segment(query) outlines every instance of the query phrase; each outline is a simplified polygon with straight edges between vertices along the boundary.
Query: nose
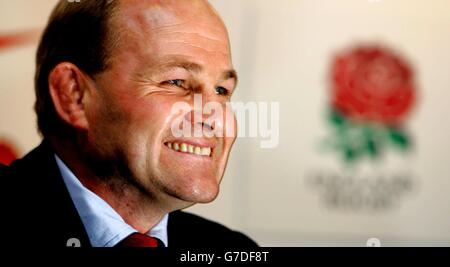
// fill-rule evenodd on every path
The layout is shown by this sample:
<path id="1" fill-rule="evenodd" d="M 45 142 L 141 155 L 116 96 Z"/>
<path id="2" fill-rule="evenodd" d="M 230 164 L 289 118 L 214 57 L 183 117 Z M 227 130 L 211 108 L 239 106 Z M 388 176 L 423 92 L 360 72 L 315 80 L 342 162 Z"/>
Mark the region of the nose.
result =
<path id="1" fill-rule="evenodd" d="M 218 95 L 212 90 L 206 90 L 204 88 L 200 92 L 196 92 L 193 97 L 193 101 L 189 103 L 191 110 L 185 114 L 185 121 L 190 123 L 193 127 L 195 135 L 200 129 L 207 137 L 211 137 L 214 135 L 223 136 L 226 122 L 226 118 L 230 117 L 229 111 L 227 109 L 226 100 L 223 96 Z"/>
<path id="2" fill-rule="evenodd" d="M 208 114 L 203 113 L 203 108 L 199 110 L 195 108 L 194 104 L 194 108 L 190 110 L 190 111 L 186 113 L 184 119 L 192 125 L 194 130 L 194 135 L 197 131 L 201 131 L 200 130 L 204 132 L 211 133 L 215 130 L 217 123 L 215 123 L 215 120 L 211 120 Z"/>

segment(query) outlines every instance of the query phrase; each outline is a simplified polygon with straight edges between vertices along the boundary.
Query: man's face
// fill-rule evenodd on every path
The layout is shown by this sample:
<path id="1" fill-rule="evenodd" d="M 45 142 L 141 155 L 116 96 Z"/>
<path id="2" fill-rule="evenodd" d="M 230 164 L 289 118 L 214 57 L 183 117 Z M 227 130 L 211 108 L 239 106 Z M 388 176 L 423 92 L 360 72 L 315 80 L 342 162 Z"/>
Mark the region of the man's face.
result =
<path id="1" fill-rule="evenodd" d="M 187 1 L 120 1 L 119 8 L 112 21 L 112 30 L 119 34 L 117 45 L 112 51 L 110 68 L 95 78 L 97 87 L 92 98 L 92 108 L 87 111 L 89 123 L 88 139 L 91 144 L 106 157 L 114 157 L 122 162 L 134 183 L 151 196 L 171 209 L 183 208 L 193 203 L 212 201 L 217 195 L 230 150 L 235 138 L 235 134 L 231 137 L 189 137 L 175 138 L 170 129 L 177 116 L 171 110 L 174 104 L 181 101 L 186 102 L 193 108 L 194 94 L 202 94 L 203 104 L 210 101 L 219 102 L 224 108 L 236 86 L 236 79 L 233 75 L 229 44 L 227 33 L 221 21 L 204 1 L 191 0 Z M 229 127 L 235 127 L 234 117 L 228 125 L 225 121 L 211 125 L 215 130 L 224 131 Z M 186 144 L 188 150 L 193 149 L 194 153 L 175 151 L 176 143 L 180 148 Z M 194 154 L 200 151 L 202 155 Z"/>

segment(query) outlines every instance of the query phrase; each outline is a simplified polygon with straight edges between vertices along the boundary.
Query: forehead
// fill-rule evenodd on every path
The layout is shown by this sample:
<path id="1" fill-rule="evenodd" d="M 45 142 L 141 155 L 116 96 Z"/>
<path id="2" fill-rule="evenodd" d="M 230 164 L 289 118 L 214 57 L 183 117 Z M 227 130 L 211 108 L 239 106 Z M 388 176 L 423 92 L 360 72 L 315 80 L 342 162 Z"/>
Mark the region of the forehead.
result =
<path id="1" fill-rule="evenodd" d="M 151 54 L 153 59 L 158 56 L 165 57 L 172 54 L 179 56 L 193 56 L 200 60 L 203 55 L 206 58 L 217 60 L 230 58 L 228 34 L 224 25 L 220 18 L 215 11 L 206 1 L 200 0 L 175 0 L 153 1 L 131 0 L 122 0 L 119 5 L 114 18 L 113 24 L 117 29 L 122 40 L 122 44 L 135 51 L 145 54 Z"/>

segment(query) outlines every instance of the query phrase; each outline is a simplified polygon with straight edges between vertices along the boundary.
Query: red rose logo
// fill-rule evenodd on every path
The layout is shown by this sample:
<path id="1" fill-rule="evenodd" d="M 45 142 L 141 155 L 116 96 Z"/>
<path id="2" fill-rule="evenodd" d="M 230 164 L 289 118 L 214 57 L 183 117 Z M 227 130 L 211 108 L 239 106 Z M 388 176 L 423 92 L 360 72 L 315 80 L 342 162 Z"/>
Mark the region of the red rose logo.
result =
<path id="1" fill-rule="evenodd" d="M 412 72 L 406 63 L 389 51 L 375 47 L 365 47 L 355 49 L 345 54 L 339 55 L 335 60 L 332 71 L 333 79 L 333 106 L 346 117 L 356 120 L 371 121 L 381 122 L 387 124 L 396 125 L 400 123 L 411 108 L 415 99 L 415 92 L 412 77 Z"/>
<path id="2" fill-rule="evenodd" d="M 326 143 L 333 149 L 339 152 L 347 162 L 353 162 L 366 156 L 373 158 L 379 158 L 390 145 L 405 151 L 411 147 L 412 141 L 408 133 L 403 127 L 404 119 L 413 106 L 416 98 L 412 72 L 408 65 L 399 57 L 386 49 L 382 49 L 376 46 L 357 48 L 337 56 L 332 65 L 332 91 L 331 102 L 332 106 L 328 118 L 334 132 L 334 137 L 328 139 Z"/>

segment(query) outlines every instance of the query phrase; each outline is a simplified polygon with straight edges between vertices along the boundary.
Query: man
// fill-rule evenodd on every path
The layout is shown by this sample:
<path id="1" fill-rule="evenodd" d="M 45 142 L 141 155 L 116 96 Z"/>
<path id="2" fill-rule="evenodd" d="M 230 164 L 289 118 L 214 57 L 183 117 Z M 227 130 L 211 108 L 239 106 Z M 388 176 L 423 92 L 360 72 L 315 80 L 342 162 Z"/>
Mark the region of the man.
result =
<path id="1" fill-rule="evenodd" d="M 36 85 L 36 109 L 39 129 L 45 139 L 40 146 L 2 172 L 2 203 L 8 230 L 8 242 L 65 247 L 68 242 L 80 242 L 82 246 L 108 247 L 121 246 L 216 247 L 247 247 L 257 245 L 243 234 L 232 231 L 221 225 L 181 211 L 196 203 L 206 203 L 215 200 L 235 136 L 191 137 L 175 138 L 171 129 L 177 116 L 171 110 L 176 103 L 185 102 L 191 107 L 183 116 L 194 114 L 194 94 L 201 95 L 203 102 L 216 102 L 223 106 L 228 102 L 237 82 L 237 76 L 232 67 L 228 35 L 224 24 L 208 2 L 201 0 L 85 0 L 78 3 L 61 0 L 53 11 L 37 52 Z M 224 132 L 235 127 L 235 119 L 209 124 L 203 119 L 191 123 L 199 124 L 204 131 Z"/>

